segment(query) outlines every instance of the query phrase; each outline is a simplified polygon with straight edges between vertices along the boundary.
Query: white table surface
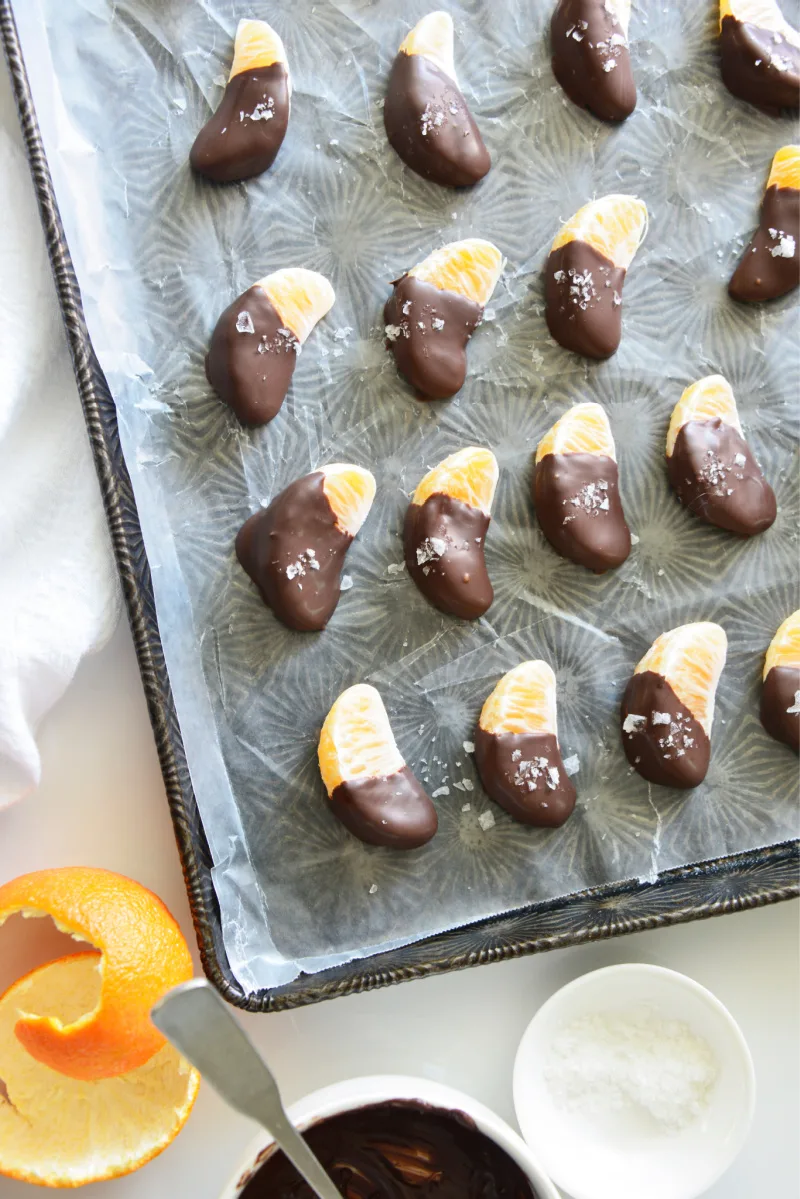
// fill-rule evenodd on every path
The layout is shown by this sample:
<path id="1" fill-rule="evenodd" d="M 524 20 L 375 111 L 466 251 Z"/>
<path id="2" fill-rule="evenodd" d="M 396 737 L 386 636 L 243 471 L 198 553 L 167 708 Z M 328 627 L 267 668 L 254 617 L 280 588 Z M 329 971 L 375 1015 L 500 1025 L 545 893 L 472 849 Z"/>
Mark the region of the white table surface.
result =
<path id="1" fill-rule="evenodd" d="M 246 1027 L 272 1064 L 288 1102 L 325 1084 L 353 1075 L 380 1072 L 416 1073 L 449 1083 L 475 1095 L 513 1123 L 511 1070 L 517 1042 L 534 1011 L 558 986 L 588 970 L 627 960 L 649 961 L 686 972 L 714 991 L 738 1019 L 753 1053 L 759 1086 L 754 1130 L 733 1168 L 708 1194 L 710 1199 L 797 1199 L 800 1194 L 797 1131 L 800 1126 L 799 905 L 786 904 L 462 972 L 270 1016 L 245 1016 Z M 75 682 L 42 727 L 43 779 L 40 790 L 0 816 L 0 882 L 28 870 L 66 864 L 92 864 L 118 870 L 146 884 L 165 900 L 193 944 L 193 933 L 168 811 L 129 632 L 123 623 L 106 649 L 82 665 Z M 175 1143 L 160 1157 L 133 1176 L 87 1188 L 94 1199 L 216 1199 L 255 1129 L 225 1107 L 208 1086 L 203 1088 L 189 1123 Z M 0 934 L 0 989 L 36 962 L 58 955 L 63 940 L 54 930 L 13 919 Z M 0 1179 L 0 1199 L 22 1199 L 46 1189 Z"/>

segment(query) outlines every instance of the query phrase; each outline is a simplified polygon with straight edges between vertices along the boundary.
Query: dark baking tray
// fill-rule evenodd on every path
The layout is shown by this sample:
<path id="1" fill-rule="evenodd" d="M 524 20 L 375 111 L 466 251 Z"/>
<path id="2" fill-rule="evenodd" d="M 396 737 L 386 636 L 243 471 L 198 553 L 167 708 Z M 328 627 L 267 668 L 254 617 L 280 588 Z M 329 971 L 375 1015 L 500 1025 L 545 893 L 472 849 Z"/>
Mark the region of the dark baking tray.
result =
<path id="1" fill-rule="evenodd" d="M 0 0 L 0 27 L 56 287 L 106 511 L 186 883 L 204 972 L 230 1002 L 252 1011 L 274 1011 L 465 967 L 765 905 L 800 895 L 800 842 L 793 841 L 662 872 L 654 882 L 622 881 L 537 904 L 314 975 L 302 976 L 287 986 L 246 995 L 232 975 L 226 958 L 211 871 L 212 863 L 191 783 L 162 648 L 149 567 L 130 481 L 119 443 L 115 404 L 94 353 L 84 320 L 80 291 L 65 240 L 9 0 Z"/>

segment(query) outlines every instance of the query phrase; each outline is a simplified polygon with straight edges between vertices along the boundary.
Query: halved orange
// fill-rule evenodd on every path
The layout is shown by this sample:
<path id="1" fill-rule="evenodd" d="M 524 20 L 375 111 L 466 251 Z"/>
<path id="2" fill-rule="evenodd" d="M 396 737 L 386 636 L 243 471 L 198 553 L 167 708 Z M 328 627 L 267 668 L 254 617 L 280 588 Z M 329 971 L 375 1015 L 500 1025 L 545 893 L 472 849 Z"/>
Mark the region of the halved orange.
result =
<path id="1" fill-rule="evenodd" d="M 303 268 L 286 268 L 275 272 L 257 282 L 256 286 L 265 291 L 284 324 L 298 339 L 300 343 L 304 343 L 315 326 L 327 313 L 334 304 L 335 294 L 331 283 L 320 273 Z"/>
<path id="2" fill-rule="evenodd" d="M 156 896 L 136 882 L 109 871 L 94 868 L 69 867 L 26 874 L 0 887 L 0 924 L 17 912 L 29 917 L 50 915 L 59 929 L 102 950 L 100 994 L 96 1006 L 65 1023 L 54 1010 L 21 1014 L 15 1032 L 24 1049 L 37 1061 L 74 1079 L 93 1080 L 116 1077 L 142 1066 L 165 1045 L 165 1039 L 150 1021 L 150 1009 L 170 988 L 192 977 L 193 969 L 188 946 L 175 920 Z"/>
<path id="3" fill-rule="evenodd" d="M 720 0 L 719 22 L 721 30 L 723 20 L 729 16 L 740 22 L 747 23 L 764 30 L 782 34 L 788 41 L 800 46 L 800 38 L 797 33 L 786 20 L 776 0 Z"/>
<path id="4" fill-rule="evenodd" d="M 278 61 L 288 68 L 288 61 L 284 45 L 280 37 L 272 27 L 265 21 L 253 19 L 243 19 L 239 22 L 235 38 L 234 57 L 229 76 L 229 81 L 239 74 L 249 70 L 254 70 L 272 65 Z"/>
<path id="5" fill-rule="evenodd" d="M 678 627 L 659 636 L 636 667 L 634 674 L 650 671 L 660 675 L 667 681 L 678 698 L 710 736 L 713 720 L 717 684 L 726 660 L 727 640 L 725 632 L 717 623 L 699 622 Z"/>
<path id="6" fill-rule="evenodd" d="M 334 514 L 339 528 L 353 537 L 357 535 L 369 512 L 376 492 L 376 482 L 372 473 L 364 468 L 352 464 L 334 463 L 321 468 L 324 477 L 323 490 Z"/>
<path id="7" fill-rule="evenodd" d="M 15 983 L 0 999 L 0 1075 L 8 1098 L 0 1097 L 0 1174 L 34 1184 L 55 1187 L 74 1187 L 127 1174 L 143 1165 L 171 1144 L 187 1120 L 198 1092 L 200 1077 L 167 1043 L 143 1065 L 120 1076 L 92 1081 L 77 1080 L 55 1071 L 31 1057 L 14 1033 L 20 1011 L 45 1011 L 65 1026 L 73 1026 L 96 1005 L 102 989 L 101 958 L 97 953 L 81 953 L 46 964 Z"/>
<path id="8" fill-rule="evenodd" d="M 422 18 L 407 35 L 399 48 L 399 53 L 423 55 L 433 62 L 446 75 L 457 83 L 454 61 L 454 30 L 452 18 L 449 13 L 442 11 L 435 11 Z"/>
<path id="9" fill-rule="evenodd" d="M 573 406 L 557 421 L 539 442 L 535 458 L 537 465 L 546 454 L 586 453 L 604 456 L 616 461 L 615 446 L 608 418 L 602 406 L 596 403 L 587 402 Z"/>
<path id="10" fill-rule="evenodd" d="M 666 457 L 671 457 L 678 434 L 683 425 L 690 421 L 709 421 L 717 418 L 743 435 L 733 391 L 727 380 L 719 374 L 703 378 L 687 387 L 673 410 L 667 434 L 666 449 Z"/>
<path id="11" fill-rule="evenodd" d="M 466 297 L 482 307 L 486 305 L 496 286 L 503 269 L 504 259 L 499 249 L 493 243 L 480 239 L 473 238 L 451 243 L 433 252 L 419 264 L 407 273 L 441 290 L 447 290 Z"/>
<path id="12" fill-rule="evenodd" d="M 523 662 L 508 672 L 498 683 L 483 705 L 479 722 L 482 729 L 491 734 L 500 733 L 520 734 L 534 732 L 542 732 L 556 736 L 556 679 L 551 667 L 541 659 Z"/>
<path id="13" fill-rule="evenodd" d="M 551 247 L 551 254 L 572 240 L 579 240 L 589 245 L 619 268 L 627 270 L 647 231 L 648 214 L 645 202 L 633 196 L 621 194 L 611 194 L 592 201 L 584 206 L 562 226 Z"/>
<path id="14" fill-rule="evenodd" d="M 391 776 L 403 768 L 405 763 L 397 747 L 385 707 L 378 691 L 370 685 L 358 684 L 344 691 L 333 704 L 322 727 L 318 750 L 319 764 L 323 782 L 330 797 L 338 785 L 355 779 Z"/>
<path id="15" fill-rule="evenodd" d="M 773 186 L 800 190 L 800 145 L 786 145 L 778 150 L 774 156 L 766 188 Z"/>
<path id="16" fill-rule="evenodd" d="M 765 679 L 770 670 L 775 666 L 790 667 L 800 669 L 800 608 L 789 616 L 779 627 L 769 646 L 766 654 L 762 677 Z"/>
<path id="17" fill-rule="evenodd" d="M 435 467 L 421 480 L 412 496 L 412 503 L 421 506 L 433 494 L 443 494 L 490 515 L 493 500 L 499 475 L 499 468 L 495 456 L 487 449 L 480 447 L 467 447 L 449 456 Z"/>

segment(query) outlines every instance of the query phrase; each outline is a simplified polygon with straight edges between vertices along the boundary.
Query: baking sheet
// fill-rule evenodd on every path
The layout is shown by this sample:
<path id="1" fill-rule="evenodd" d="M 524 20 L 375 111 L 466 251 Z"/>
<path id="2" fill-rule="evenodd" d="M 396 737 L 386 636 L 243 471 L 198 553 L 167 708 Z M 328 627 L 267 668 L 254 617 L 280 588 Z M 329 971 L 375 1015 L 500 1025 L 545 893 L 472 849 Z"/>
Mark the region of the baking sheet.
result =
<path id="1" fill-rule="evenodd" d="M 687 2 L 635 12 L 630 29 L 640 108 L 621 129 L 608 129 L 566 103 L 549 70 L 546 31 L 550 4 L 453 5 L 460 81 L 494 157 L 493 172 L 471 193 L 444 192 L 408 174 L 385 142 L 379 105 L 391 57 L 424 5 L 301 3 L 278 5 L 33 0 L 15 9 L 48 155 L 94 345 L 114 395 L 154 581 L 162 639 L 199 806 L 212 850 L 226 949 L 235 975 L 248 992 L 535 900 L 782 840 L 796 832 L 796 761 L 762 732 L 756 718 L 761 655 L 779 621 L 797 604 L 797 353 L 792 299 L 754 311 L 730 304 L 723 285 L 751 229 L 773 151 L 793 136 L 793 127 L 735 103 L 719 83 L 711 14 Z M 325 634 L 290 634 L 264 609 L 232 558 L 232 537 L 247 515 L 302 472 L 343 457 L 362 462 L 379 476 L 379 496 L 345 568 L 353 583 Z M 618 743 L 617 703 L 632 665 L 659 631 L 687 619 L 720 619 L 732 643 L 718 698 L 712 766 L 704 786 L 687 795 L 651 787 L 629 771 Z M 389 280 L 441 242 L 473 234 L 494 239 L 509 259 L 506 275 L 469 350 L 471 375 L 456 401 L 424 407 L 412 399 L 383 349 L 381 310 Z M 382 689 L 405 758 L 437 795 L 441 831 L 427 848 L 402 856 L 356 843 L 326 812 L 315 765 L 318 726 L 339 690 L 363 678 Z M 258 277 L 288 264 L 319 268 L 335 283 L 338 304 L 306 345 L 282 414 L 265 430 L 245 433 L 209 391 L 201 363 L 218 312 Z M 579 808 L 565 829 L 547 832 L 518 827 L 484 797 L 464 743 L 497 676 L 524 656 L 544 656 L 557 668 L 563 756 L 578 755 Z M 540 536 L 527 500 L 531 454 L 539 437 L 566 406 L 583 398 L 605 403 L 616 435 L 627 517 L 638 542 L 627 565 L 601 580 L 558 558 Z M 401 569 L 400 529 L 408 494 L 428 467 L 462 444 L 490 444 L 502 473 L 486 554 L 498 597 L 485 620 L 467 627 L 430 610 Z M 625 334 L 619 354 L 607 364 L 583 364 L 550 342 L 543 323 L 540 269 L 558 224 L 591 196 L 611 191 L 639 193 L 651 209 L 651 231 L 625 286 Z M 686 382 L 718 369 L 732 380 L 747 434 L 779 497 L 777 526 L 748 545 L 698 523 L 669 494 L 661 459 L 668 416 Z M 194 135 L 222 94 L 237 19 L 248 14 L 269 19 L 287 43 L 295 86 L 290 132 L 273 170 L 258 181 L 219 190 L 191 179 L 185 160 Z M 478 818 L 489 810 L 497 822 L 485 832 Z"/>

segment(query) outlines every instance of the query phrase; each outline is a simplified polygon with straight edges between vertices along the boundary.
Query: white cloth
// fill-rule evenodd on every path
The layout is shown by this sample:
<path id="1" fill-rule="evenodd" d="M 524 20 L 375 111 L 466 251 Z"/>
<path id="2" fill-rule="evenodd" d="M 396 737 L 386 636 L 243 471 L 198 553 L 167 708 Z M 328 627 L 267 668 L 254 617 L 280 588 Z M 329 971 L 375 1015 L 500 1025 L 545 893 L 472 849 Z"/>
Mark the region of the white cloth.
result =
<path id="1" fill-rule="evenodd" d="M 7 75 L 0 62 L 0 407 L 0 809 L 16 801 L 39 782 L 41 764 L 34 733 L 40 720 L 66 690 L 82 657 L 106 642 L 119 616 L 119 588 L 100 496 L 17 119 Z"/>

